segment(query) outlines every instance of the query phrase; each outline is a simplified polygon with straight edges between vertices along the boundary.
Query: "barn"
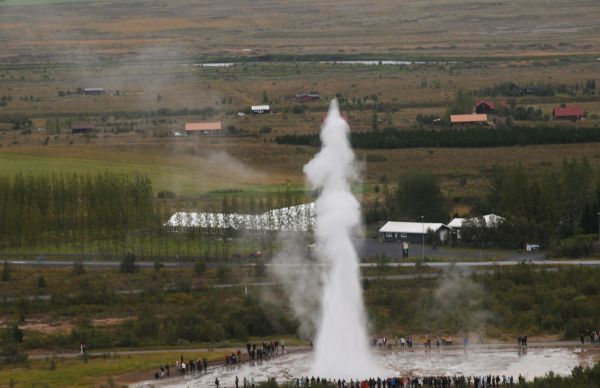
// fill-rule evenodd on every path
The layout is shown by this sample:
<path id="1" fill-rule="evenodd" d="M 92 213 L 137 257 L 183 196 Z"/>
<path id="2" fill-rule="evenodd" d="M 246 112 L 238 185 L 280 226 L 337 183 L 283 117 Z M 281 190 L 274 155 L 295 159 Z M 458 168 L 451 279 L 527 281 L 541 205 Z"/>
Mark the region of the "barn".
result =
<path id="1" fill-rule="evenodd" d="M 563 120 L 577 120 L 583 118 L 584 112 L 582 108 L 578 107 L 559 107 L 553 109 L 552 114 L 554 119 Z"/>
<path id="2" fill-rule="evenodd" d="M 254 114 L 265 114 L 270 113 L 270 106 L 268 105 L 254 105 L 256 106 L 251 106 L 251 112 Z"/>
<path id="3" fill-rule="evenodd" d="M 380 238 L 386 242 L 401 242 L 418 243 L 422 242 L 425 235 L 432 232 L 436 235 L 439 240 L 443 242 L 447 241 L 450 237 L 452 229 L 448 226 L 442 223 L 412 222 L 404 222 L 388 221 L 379 231 Z"/>
<path id="4" fill-rule="evenodd" d="M 73 134 L 80 134 L 92 132 L 93 128 L 92 124 L 88 123 L 75 123 L 71 125 L 71 130 Z"/>
<path id="5" fill-rule="evenodd" d="M 451 125 L 464 125 L 479 124 L 483 125 L 487 124 L 488 119 L 487 114 L 461 114 L 459 115 L 450 115 Z"/>
<path id="6" fill-rule="evenodd" d="M 222 135 L 222 126 L 221 121 L 215 121 L 213 122 L 208 122 L 186 123 L 185 126 L 185 131 L 186 135 Z"/>

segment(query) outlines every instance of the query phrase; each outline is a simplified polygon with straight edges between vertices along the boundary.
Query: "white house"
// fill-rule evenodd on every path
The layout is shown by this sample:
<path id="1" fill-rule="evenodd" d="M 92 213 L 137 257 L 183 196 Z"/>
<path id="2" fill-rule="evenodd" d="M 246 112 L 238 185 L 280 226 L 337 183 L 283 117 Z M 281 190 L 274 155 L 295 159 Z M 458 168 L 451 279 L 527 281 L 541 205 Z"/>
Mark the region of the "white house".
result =
<path id="1" fill-rule="evenodd" d="M 480 217 L 466 218 L 456 218 L 452 219 L 448 225 L 450 227 L 455 231 L 457 239 L 461 239 L 461 230 L 466 222 L 472 223 L 477 226 L 496 227 L 506 220 L 504 218 L 494 214 L 488 214 Z"/>
<path id="2" fill-rule="evenodd" d="M 411 222 L 401 222 L 389 221 L 379 230 L 379 234 L 382 239 L 387 242 L 406 242 L 417 243 L 422 242 L 424 235 L 433 232 L 442 242 L 447 241 L 450 235 L 451 229 L 448 225 L 441 223 Z"/>
<path id="3" fill-rule="evenodd" d="M 270 113 L 270 106 L 268 105 L 254 105 L 256 106 L 251 106 L 251 110 L 253 114 L 263 114 Z"/>

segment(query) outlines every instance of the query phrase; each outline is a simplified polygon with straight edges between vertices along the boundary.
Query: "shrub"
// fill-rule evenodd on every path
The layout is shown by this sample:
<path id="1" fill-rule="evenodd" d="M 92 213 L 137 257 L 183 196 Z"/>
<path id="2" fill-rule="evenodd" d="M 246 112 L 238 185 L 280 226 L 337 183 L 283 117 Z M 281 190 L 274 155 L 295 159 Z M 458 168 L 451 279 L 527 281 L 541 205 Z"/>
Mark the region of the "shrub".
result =
<path id="1" fill-rule="evenodd" d="M 163 264 L 159 261 L 155 261 L 154 265 L 154 269 L 157 273 L 158 272 L 163 268 L 164 268 L 164 264 Z"/>
<path id="2" fill-rule="evenodd" d="M 207 266 L 205 262 L 200 260 L 196 262 L 194 266 L 194 272 L 197 276 L 201 276 L 206 272 Z"/>
<path id="3" fill-rule="evenodd" d="M 134 273 L 138 271 L 139 269 L 137 265 L 135 264 L 136 258 L 136 256 L 132 253 L 128 253 L 123 259 L 120 264 L 120 272 L 125 273 Z"/>
<path id="4" fill-rule="evenodd" d="M 171 191 L 162 191 L 157 194 L 157 198 L 162 199 L 172 199 L 176 198 L 176 193 L 175 193 Z"/>
<path id="5" fill-rule="evenodd" d="M 557 247 L 555 247 L 553 251 L 555 256 L 576 258 L 593 256 L 594 250 L 594 244 L 595 236 L 591 235 L 581 235 L 568 238 L 562 240 Z"/>
<path id="6" fill-rule="evenodd" d="M 81 260 L 77 260 L 73 262 L 72 274 L 77 276 L 85 273 L 85 269 L 82 261 Z"/>

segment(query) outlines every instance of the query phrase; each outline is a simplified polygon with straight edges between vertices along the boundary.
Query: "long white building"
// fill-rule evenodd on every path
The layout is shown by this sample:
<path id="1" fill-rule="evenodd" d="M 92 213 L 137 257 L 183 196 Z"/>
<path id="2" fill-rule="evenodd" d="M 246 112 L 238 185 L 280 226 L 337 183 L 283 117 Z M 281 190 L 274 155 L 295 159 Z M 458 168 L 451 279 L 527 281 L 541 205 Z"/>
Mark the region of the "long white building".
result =
<path id="1" fill-rule="evenodd" d="M 308 203 L 289 207 L 270 210 L 264 213 L 255 215 L 234 213 L 229 214 L 221 213 L 187 212 L 175 212 L 164 225 L 168 229 L 174 231 L 183 231 L 192 228 L 197 228 L 219 230 L 240 230 L 263 231 L 296 231 L 307 232 L 314 229 L 315 221 L 315 203 Z"/>

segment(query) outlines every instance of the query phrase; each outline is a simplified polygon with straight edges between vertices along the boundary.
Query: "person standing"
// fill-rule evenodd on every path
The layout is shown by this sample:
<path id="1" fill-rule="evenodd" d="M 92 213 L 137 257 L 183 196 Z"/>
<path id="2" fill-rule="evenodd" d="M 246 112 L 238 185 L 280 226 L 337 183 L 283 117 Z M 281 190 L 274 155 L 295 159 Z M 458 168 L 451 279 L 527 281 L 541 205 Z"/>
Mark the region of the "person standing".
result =
<path id="1" fill-rule="evenodd" d="M 218 388 L 219 388 L 219 380 L 217 377 L 215 380 L 215 386 Z"/>
<path id="2" fill-rule="evenodd" d="M 237 375 L 235 378 L 235 387 L 238 388 L 239 388 L 239 379 Z"/>

